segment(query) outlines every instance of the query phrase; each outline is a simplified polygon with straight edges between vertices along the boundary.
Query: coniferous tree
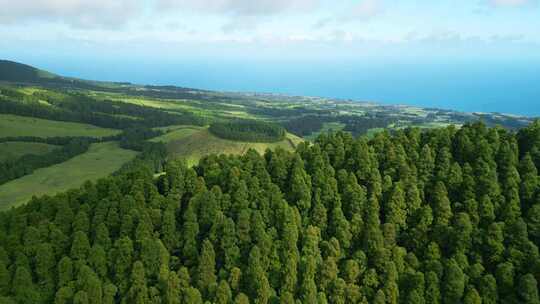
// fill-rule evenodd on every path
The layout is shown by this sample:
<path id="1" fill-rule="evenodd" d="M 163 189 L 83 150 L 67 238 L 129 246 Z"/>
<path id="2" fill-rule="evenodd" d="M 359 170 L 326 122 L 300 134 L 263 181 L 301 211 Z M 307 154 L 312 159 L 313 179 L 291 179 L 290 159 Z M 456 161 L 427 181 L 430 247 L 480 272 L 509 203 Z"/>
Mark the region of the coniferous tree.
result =
<path id="1" fill-rule="evenodd" d="M 271 293 L 270 286 L 264 270 L 260 262 L 260 252 L 257 246 L 254 246 L 249 255 L 247 274 L 249 281 L 250 291 L 254 300 L 253 302 L 259 304 L 264 304 L 268 303 Z"/>
<path id="2" fill-rule="evenodd" d="M 207 156 L 190 169 L 181 162 L 167 161 L 164 175 L 157 178 L 143 165 L 129 165 L 115 175 L 53 197 L 34 198 L 26 205 L 0 213 L 0 302 L 13 303 L 228 303 L 485 303 L 538 303 L 540 215 L 537 167 L 540 163 L 540 129 L 537 123 L 518 134 L 501 129 L 490 129 L 480 124 L 467 124 L 459 129 L 408 130 L 355 139 L 344 133 L 323 135 L 310 145 L 302 143 L 295 152 L 269 151 L 262 156 L 252 149 L 242 156 Z"/>
<path id="3" fill-rule="evenodd" d="M 148 288 L 146 279 L 144 266 L 142 262 L 136 261 L 133 265 L 130 281 L 130 285 L 129 289 L 127 293 L 126 303 L 144 304 L 149 302 Z"/>
<path id="4" fill-rule="evenodd" d="M 183 215 L 184 223 L 182 229 L 182 255 L 185 260 L 187 265 L 193 265 L 197 261 L 198 251 L 197 246 L 197 242 L 199 231 L 199 225 L 197 220 L 197 216 L 194 209 L 193 205 L 190 205 Z"/>
<path id="5" fill-rule="evenodd" d="M 519 289 L 518 287 L 519 292 L 520 300 L 527 304 L 536 304 L 540 303 L 540 301 L 537 286 L 537 282 L 535 278 L 532 274 L 526 274 L 520 278 L 519 285 Z"/>
<path id="6" fill-rule="evenodd" d="M 456 303 L 460 303 L 461 300 L 464 294 L 465 282 L 465 276 L 463 272 L 457 263 L 454 259 L 450 259 L 447 263 L 446 270 L 444 276 L 444 303 L 450 303 L 448 304 Z"/>
<path id="7" fill-rule="evenodd" d="M 212 294 L 216 287 L 217 283 L 217 279 L 215 273 L 215 254 L 213 246 L 208 240 L 205 240 L 202 245 L 201 253 L 200 254 L 197 275 L 197 284 L 198 288 L 204 295 L 208 295 Z"/>
<path id="8" fill-rule="evenodd" d="M 24 304 L 38 303 L 40 300 L 40 296 L 32 280 L 31 274 L 27 268 L 23 266 L 18 266 L 15 270 L 12 283 L 12 293 L 16 302 Z"/>

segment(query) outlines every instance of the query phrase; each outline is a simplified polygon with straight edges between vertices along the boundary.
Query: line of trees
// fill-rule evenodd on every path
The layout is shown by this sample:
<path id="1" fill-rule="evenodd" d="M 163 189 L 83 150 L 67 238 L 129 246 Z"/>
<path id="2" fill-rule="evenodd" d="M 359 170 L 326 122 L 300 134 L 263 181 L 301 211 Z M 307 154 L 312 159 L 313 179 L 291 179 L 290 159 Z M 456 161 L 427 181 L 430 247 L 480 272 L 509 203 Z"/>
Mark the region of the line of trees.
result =
<path id="1" fill-rule="evenodd" d="M 516 134 L 497 128 L 489 129 L 479 124 L 421 132 L 416 129 L 377 134 L 373 139 L 354 138 L 345 132 L 322 136 L 311 145 L 301 144 L 295 153 L 279 150 L 266 152 L 263 156 L 251 150 L 243 156 L 208 156 L 192 169 L 180 162 L 167 162 L 164 175 L 156 180 L 149 166 L 134 164 L 117 175 L 53 197 L 36 198 L 24 206 L 0 214 L 0 302 L 5 303 L 239 303 L 339 303 L 414 304 L 539 303 L 538 284 L 540 277 L 540 182 L 537 169 L 540 163 L 540 122 Z"/>
<path id="2" fill-rule="evenodd" d="M 0 137 L 0 143 L 11 142 L 26 142 L 41 143 L 53 145 L 57 145 L 62 146 L 67 144 L 74 140 L 83 140 L 92 143 L 110 141 L 118 140 L 123 136 L 121 134 L 110 136 L 100 138 L 94 137 L 46 137 L 24 136 L 18 136 Z"/>
<path id="3" fill-rule="evenodd" d="M 91 144 L 95 143 L 111 141 L 119 141 L 119 146 L 123 148 L 140 152 L 145 152 L 144 155 L 160 155 L 155 162 L 156 170 L 161 167 L 160 160 L 165 158 L 166 152 L 164 145 L 147 141 L 148 139 L 162 135 L 163 131 L 154 130 L 146 128 L 134 128 L 125 130 L 120 134 L 101 138 L 83 137 L 53 137 L 45 138 L 28 136 L 18 137 L 8 137 L 0 138 L 0 142 L 36 142 L 63 146 L 45 154 L 40 155 L 28 154 L 22 156 L 17 159 L 10 159 L 0 162 L 0 184 L 13 180 L 32 173 L 39 168 L 44 168 L 56 164 L 64 162 L 78 155 L 87 152 Z"/>
<path id="4" fill-rule="evenodd" d="M 323 127 L 324 123 L 332 121 L 332 119 L 330 116 L 326 116 L 306 115 L 308 116 L 297 117 L 282 124 L 288 131 L 301 137 L 308 136 L 313 133 L 320 131 Z"/>
<path id="5" fill-rule="evenodd" d="M 206 123 L 205 119 L 189 112 L 177 112 L 173 114 L 157 109 L 120 102 L 95 100 L 87 95 L 76 93 L 67 93 L 55 94 L 55 92 L 36 92 L 31 96 L 25 95 L 21 98 L 20 93 L 10 89 L 2 88 L 0 99 L 0 113 L 33 117 L 53 120 L 86 123 L 102 127 L 118 129 L 125 129 L 137 127 L 145 127 L 149 128 L 179 124 L 202 125 Z M 40 100 L 47 102 L 51 105 L 43 105 Z"/>
<path id="6" fill-rule="evenodd" d="M 373 114 L 366 116 L 343 116 L 339 117 L 340 122 L 344 123 L 346 125 L 343 131 L 351 132 L 355 136 L 367 134 L 370 129 L 377 128 L 384 128 L 388 127 L 391 123 L 395 123 L 399 120 L 387 115 L 381 115 Z"/>
<path id="7" fill-rule="evenodd" d="M 62 147 L 42 155 L 26 154 L 17 159 L 10 159 L 0 162 L 0 185 L 10 181 L 32 173 L 33 172 L 38 169 L 48 167 L 65 161 L 88 151 L 90 143 L 87 139 L 74 139 Z"/>
<path id="8" fill-rule="evenodd" d="M 322 129 L 324 124 L 328 122 L 339 122 L 345 124 L 344 130 L 351 133 L 355 136 L 365 135 L 370 129 L 377 128 L 385 128 L 390 124 L 398 122 L 399 120 L 388 115 L 370 114 L 372 115 L 362 116 L 342 115 L 338 116 L 318 115 L 309 115 L 295 118 L 283 123 L 283 126 L 290 132 L 300 136 L 307 136 Z M 417 123 L 421 123 L 421 121 L 416 121 Z"/>
<path id="9" fill-rule="evenodd" d="M 255 142 L 276 142 L 284 139 L 286 135 L 286 132 L 284 128 L 276 124 L 266 122 L 251 120 L 239 120 L 235 121 L 214 123 L 209 127 L 210 132 L 219 137 L 232 140 Z"/>

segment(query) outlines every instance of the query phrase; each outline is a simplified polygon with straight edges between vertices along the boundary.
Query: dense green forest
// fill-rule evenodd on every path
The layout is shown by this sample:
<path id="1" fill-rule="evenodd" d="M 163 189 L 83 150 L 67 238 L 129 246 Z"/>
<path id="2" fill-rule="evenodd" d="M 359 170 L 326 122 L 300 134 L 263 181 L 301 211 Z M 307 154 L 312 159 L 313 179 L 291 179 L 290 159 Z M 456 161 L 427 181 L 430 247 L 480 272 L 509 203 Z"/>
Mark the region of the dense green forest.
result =
<path id="1" fill-rule="evenodd" d="M 322 129 L 325 122 L 330 122 L 331 120 L 327 117 L 323 116 L 307 115 L 300 117 L 296 118 L 283 123 L 283 126 L 290 132 L 299 136 L 307 136 Z"/>
<path id="2" fill-rule="evenodd" d="M 163 164 L 159 149 L 150 148 L 116 175 L 54 197 L 35 198 L 26 205 L 0 214 L 0 303 L 307 303 L 475 303 L 539 303 L 540 257 L 538 250 L 540 239 L 540 187 L 537 168 L 540 164 L 540 121 L 516 133 L 499 128 L 487 128 L 481 123 L 422 132 L 417 129 L 381 133 L 369 140 L 341 133 L 320 136 L 314 144 L 301 144 L 294 154 L 280 150 L 268 151 L 262 156 L 251 150 L 243 156 L 208 156 L 192 169 L 175 160 Z M 165 174 L 155 179 L 155 165 L 164 166 Z"/>
<path id="3" fill-rule="evenodd" d="M 362 135 L 368 133 L 370 129 L 387 128 L 391 124 L 398 122 L 400 120 L 395 118 L 383 116 L 383 115 L 372 114 L 365 117 L 345 116 L 340 117 L 338 120 L 346 125 L 344 131 L 350 132 L 353 136 L 357 136 Z"/>
<path id="4" fill-rule="evenodd" d="M 284 128 L 276 124 L 266 122 L 251 120 L 236 120 L 234 121 L 213 123 L 209 128 L 210 132 L 219 137 L 232 140 L 255 142 L 274 142 L 282 140 L 285 138 L 286 132 Z"/>

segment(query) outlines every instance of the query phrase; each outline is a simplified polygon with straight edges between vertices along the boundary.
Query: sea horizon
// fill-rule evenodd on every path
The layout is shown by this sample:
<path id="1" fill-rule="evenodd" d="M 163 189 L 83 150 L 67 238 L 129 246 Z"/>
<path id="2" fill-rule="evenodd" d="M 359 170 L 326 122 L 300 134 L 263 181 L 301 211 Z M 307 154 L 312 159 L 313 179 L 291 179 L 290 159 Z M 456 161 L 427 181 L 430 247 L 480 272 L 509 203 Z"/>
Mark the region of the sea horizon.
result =
<path id="1" fill-rule="evenodd" d="M 306 96 L 379 103 L 387 105 L 405 105 L 468 112 L 478 112 L 501 113 L 532 117 L 540 117 L 540 61 L 516 62 L 486 61 L 437 62 L 415 63 L 391 62 L 387 64 L 379 62 L 325 62 L 314 64 L 307 62 L 259 62 L 248 60 L 192 60 L 167 62 L 157 60 L 142 62 L 127 60 L 98 59 L 61 61 L 50 58 L 44 60 L 40 58 L 17 59 L 61 75 L 91 80 L 125 82 L 144 85 L 171 85 L 189 88 L 229 92 L 284 94 L 291 96 Z"/>

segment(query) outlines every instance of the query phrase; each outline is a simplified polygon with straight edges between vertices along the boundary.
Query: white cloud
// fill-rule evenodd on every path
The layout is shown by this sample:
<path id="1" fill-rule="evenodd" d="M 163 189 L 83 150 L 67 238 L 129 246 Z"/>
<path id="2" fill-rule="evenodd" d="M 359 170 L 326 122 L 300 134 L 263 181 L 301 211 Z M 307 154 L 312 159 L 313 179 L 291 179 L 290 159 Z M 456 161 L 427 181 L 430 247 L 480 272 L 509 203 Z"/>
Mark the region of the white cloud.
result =
<path id="1" fill-rule="evenodd" d="M 217 14 L 227 14 L 237 16 L 266 16 L 289 12 L 308 12 L 318 7 L 320 0 L 157 0 L 158 8 L 165 9 L 191 10 L 202 13 Z"/>
<path id="2" fill-rule="evenodd" d="M 314 12 L 319 7 L 321 0 L 156 0 L 156 6 L 154 7 L 158 13 L 192 13 L 204 16 L 222 17 L 222 22 L 221 30 L 225 33 L 229 34 L 245 30 L 253 30 L 263 23 L 268 21 L 273 17 L 286 14 L 305 14 Z"/>
<path id="3" fill-rule="evenodd" d="M 36 0 L 29 1 L 22 0 L 0 0 L 0 23 L 9 24 L 20 24 L 27 21 L 52 21 L 65 23 L 77 27 L 89 28 L 98 27 L 117 27 L 127 23 L 129 19 L 137 15 L 142 12 L 143 8 L 140 2 L 128 0 Z"/>
<path id="4" fill-rule="evenodd" d="M 521 7 L 531 5 L 536 3 L 538 1 L 532 0 L 489 0 L 489 4 L 492 6 L 497 7 Z"/>
<path id="5" fill-rule="evenodd" d="M 360 2 L 350 7 L 345 11 L 336 16 L 327 17 L 319 20 L 313 27 L 317 29 L 323 28 L 329 25 L 335 24 L 340 25 L 344 23 L 359 21 L 365 21 L 370 20 L 384 12 L 384 7 L 383 0 L 361 0 Z"/>
<path id="6" fill-rule="evenodd" d="M 56 22 L 78 28 L 94 29 L 99 28 L 118 28 L 131 22 L 137 23 L 163 19 L 168 17 L 186 14 L 193 16 L 203 16 L 224 18 L 225 24 L 222 28 L 229 32 L 240 29 L 251 28 L 273 16 L 284 14 L 297 14 L 310 13 L 316 10 L 322 0 L 152 0 L 148 1 L 138 0 L 0 0 L 0 24 L 18 25 Z"/>
<path id="7" fill-rule="evenodd" d="M 350 13 L 350 17 L 355 18 L 365 19 L 374 17 L 382 13 L 383 9 L 383 5 L 381 0 L 364 0 L 358 4 L 354 7 L 352 9 Z"/>

